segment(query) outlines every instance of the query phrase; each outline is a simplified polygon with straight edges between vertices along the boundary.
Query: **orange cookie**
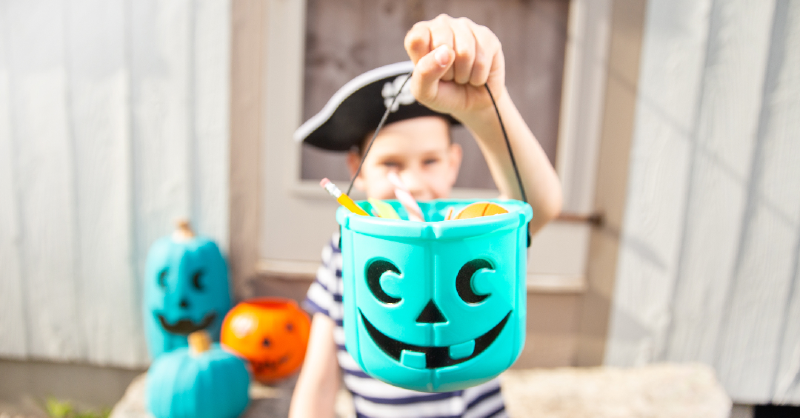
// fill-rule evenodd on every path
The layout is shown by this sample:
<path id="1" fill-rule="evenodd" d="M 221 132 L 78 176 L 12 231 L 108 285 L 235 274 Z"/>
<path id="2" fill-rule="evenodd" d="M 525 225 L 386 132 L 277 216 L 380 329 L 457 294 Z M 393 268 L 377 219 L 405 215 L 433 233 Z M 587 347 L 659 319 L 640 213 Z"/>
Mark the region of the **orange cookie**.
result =
<path id="1" fill-rule="evenodd" d="M 462 210 L 454 219 L 465 219 L 499 214 L 508 213 L 506 209 L 496 204 L 489 202 L 478 202 L 469 205 Z"/>

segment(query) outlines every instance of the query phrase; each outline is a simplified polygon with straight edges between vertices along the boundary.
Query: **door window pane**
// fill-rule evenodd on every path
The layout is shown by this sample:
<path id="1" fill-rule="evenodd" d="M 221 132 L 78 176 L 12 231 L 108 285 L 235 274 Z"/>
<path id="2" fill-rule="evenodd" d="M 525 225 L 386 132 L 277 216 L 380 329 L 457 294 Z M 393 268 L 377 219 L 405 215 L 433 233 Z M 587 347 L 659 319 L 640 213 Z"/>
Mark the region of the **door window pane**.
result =
<path id="1" fill-rule="evenodd" d="M 461 0 L 456 2 L 437 0 L 347 0 L 307 0 L 307 12 L 303 119 L 307 119 L 320 110 L 335 92 L 352 78 L 372 68 L 408 59 L 403 47 L 403 39 L 408 29 L 417 21 L 431 19 L 441 13 L 469 18 L 492 29 L 502 42 L 506 65 L 506 81 L 511 97 L 543 147 L 551 162 L 555 162 L 569 0 Z M 464 160 L 456 187 L 496 189 L 478 146 L 466 130 L 461 127 L 453 129 L 453 139 L 464 147 Z M 304 145 L 301 156 L 301 179 L 317 180 L 326 177 L 339 181 L 349 180 L 344 154 L 324 151 Z"/>

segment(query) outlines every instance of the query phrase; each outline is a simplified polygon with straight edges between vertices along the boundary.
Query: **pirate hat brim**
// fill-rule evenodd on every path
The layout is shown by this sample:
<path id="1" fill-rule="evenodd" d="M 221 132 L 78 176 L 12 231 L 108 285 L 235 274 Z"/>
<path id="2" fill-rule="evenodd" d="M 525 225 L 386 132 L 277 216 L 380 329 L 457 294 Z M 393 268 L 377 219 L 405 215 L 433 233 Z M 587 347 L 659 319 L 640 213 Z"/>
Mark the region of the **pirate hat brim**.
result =
<path id="1" fill-rule="evenodd" d="M 334 94 L 322 110 L 299 127 L 294 134 L 294 139 L 322 149 L 334 151 L 347 151 L 359 145 L 369 133 L 376 129 L 391 100 L 408 74 L 413 70 L 413 62 L 405 61 L 380 67 L 359 75 L 347 83 Z M 460 123 L 450 116 L 434 111 L 418 103 L 410 93 L 410 83 L 406 84 L 395 103 L 395 110 L 388 115 L 386 124 L 416 117 L 427 116 L 440 116 L 445 118 L 452 124 Z"/>

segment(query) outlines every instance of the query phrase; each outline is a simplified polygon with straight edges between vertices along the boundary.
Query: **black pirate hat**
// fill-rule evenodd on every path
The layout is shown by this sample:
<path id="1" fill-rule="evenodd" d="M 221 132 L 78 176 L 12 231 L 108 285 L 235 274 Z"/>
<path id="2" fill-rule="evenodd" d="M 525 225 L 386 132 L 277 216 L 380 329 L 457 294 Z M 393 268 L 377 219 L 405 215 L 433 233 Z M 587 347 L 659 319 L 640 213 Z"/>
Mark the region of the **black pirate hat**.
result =
<path id="1" fill-rule="evenodd" d="M 359 75 L 347 83 L 334 94 L 322 110 L 308 120 L 295 131 L 294 139 L 323 149 L 335 151 L 348 151 L 362 142 L 368 133 L 376 129 L 383 115 L 414 66 L 410 60 L 380 67 Z M 443 116 L 452 124 L 459 124 L 451 116 L 434 111 L 418 103 L 410 92 L 410 82 L 406 82 L 398 96 L 387 119 L 386 124 L 421 116 Z"/>

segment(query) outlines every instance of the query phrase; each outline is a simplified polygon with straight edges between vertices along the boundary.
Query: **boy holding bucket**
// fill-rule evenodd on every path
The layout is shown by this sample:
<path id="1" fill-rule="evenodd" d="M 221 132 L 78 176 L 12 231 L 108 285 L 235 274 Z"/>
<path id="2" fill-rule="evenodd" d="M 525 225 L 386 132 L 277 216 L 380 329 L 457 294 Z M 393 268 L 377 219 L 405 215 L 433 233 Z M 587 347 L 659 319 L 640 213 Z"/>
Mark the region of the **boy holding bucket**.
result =
<path id="1" fill-rule="evenodd" d="M 461 148 L 450 141 L 449 124 L 461 123 L 467 127 L 478 142 L 503 198 L 518 198 L 522 196 L 494 107 L 484 85 L 491 90 L 504 123 L 533 216 L 529 224 L 530 234 L 535 233 L 559 213 L 561 204 L 560 184 L 548 159 L 511 100 L 506 89 L 504 59 L 499 40 L 489 29 L 467 20 L 442 15 L 433 20 L 418 23 L 406 34 L 405 47 L 411 61 L 378 68 L 355 78 L 336 93 L 322 111 L 299 128 L 295 135 L 297 139 L 325 149 L 348 151 L 348 165 L 354 175 L 366 146 L 384 111 L 391 106 L 392 111 L 372 146 L 354 183 L 372 199 L 395 199 L 395 187 L 389 180 L 388 173 L 395 172 L 418 201 L 446 198 L 454 185 L 461 161 Z M 353 394 L 356 411 L 363 416 L 504 416 L 504 407 L 497 379 L 467 389 L 441 393 L 422 393 L 395 387 L 368 377 L 345 350 L 342 326 L 342 298 L 341 259 L 338 236 L 323 251 L 323 264 L 308 294 L 307 305 L 315 311 L 306 359 L 293 396 L 290 413 L 292 417 L 332 417 L 341 368 L 346 386 Z M 403 90 L 398 92 L 411 68 L 415 71 Z M 428 317 L 435 318 L 438 314 L 429 312 Z"/>

